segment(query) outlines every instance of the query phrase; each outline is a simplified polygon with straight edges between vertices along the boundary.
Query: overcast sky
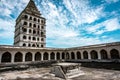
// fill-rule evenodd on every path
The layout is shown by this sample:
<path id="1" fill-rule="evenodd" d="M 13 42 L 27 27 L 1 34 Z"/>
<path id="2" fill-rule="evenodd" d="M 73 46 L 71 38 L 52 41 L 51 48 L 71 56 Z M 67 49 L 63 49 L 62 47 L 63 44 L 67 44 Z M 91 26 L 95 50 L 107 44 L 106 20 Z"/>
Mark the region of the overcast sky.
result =
<path id="1" fill-rule="evenodd" d="M 70 47 L 83 46 L 97 44 L 105 43 L 114 42 L 120 41 L 120 0 L 34 0 L 37 7 L 42 15 L 42 16 L 46 18 L 46 31 L 47 37 L 46 41 L 47 43 L 47 47 Z M 26 6 L 29 1 L 30 0 L 0 0 L 0 45 L 13 45 L 14 39 L 14 33 L 15 27 L 14 29 L 16 19 L 20 13 Z"/>

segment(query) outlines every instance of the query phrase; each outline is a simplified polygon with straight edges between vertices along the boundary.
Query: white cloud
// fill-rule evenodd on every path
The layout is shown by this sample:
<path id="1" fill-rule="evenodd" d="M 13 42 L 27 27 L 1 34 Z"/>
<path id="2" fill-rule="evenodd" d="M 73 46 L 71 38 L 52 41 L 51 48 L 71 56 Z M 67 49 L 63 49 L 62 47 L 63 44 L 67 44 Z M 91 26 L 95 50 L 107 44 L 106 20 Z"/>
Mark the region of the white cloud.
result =
<path id="1" fill-rule="evenodd" d="M 85 29 L 90 33 L 97 34 L 101 34 L 105 32 L 112 31 L 119 29 L 120 29 L 120 24 L 118 18 L 111 18 L 113 19 L 109 19 L 105 21 L 94 26 L 90 26 Z"/>

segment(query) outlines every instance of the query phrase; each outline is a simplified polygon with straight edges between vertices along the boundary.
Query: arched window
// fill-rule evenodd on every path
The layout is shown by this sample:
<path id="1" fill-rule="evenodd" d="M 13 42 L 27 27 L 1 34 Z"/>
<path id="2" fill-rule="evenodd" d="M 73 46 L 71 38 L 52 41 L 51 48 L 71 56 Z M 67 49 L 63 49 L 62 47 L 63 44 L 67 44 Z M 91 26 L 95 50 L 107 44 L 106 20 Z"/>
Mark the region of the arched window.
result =
<path id="1" fill-rule="evenodd" d="M 35 61 L 40 61 L 41 59 L 41 53 L 37 52 L 35 55 Z"/>
<path id="2" fill-rule="evenodd" d="M 7 52 L 6 51 L 3 55 L 2 53 L 2 57 L 1 61 L 2 63 L 7 62 L 11 62 L 11 53 Z"/>
<path id="3" fill-rule="evenodd" d="M 42 29 L 44 29 L 44 26 L 41 26 Z"/>
<path id="4" fill-rule="evenodd" d="M 77 59 L 81 59 L 81 54 L 78 50 L 77 55 Z"/>
<path id="5" fill-rule="evenodd" d="M 44 38 L 41 38 L 41 41 L 44 41 Z"/>
<path id="6" fill-rule="evenodd" d="M 31 29 L 29 29 L 29 33 L 31 33 Z"/>
<path id="7" fill-rule="evenodd" d="M 23 17 L 26 19 L 28 19 L 28 16 L 26 15 Z"/>
<path id="8" fill-rule="evenodd" d="M 36 32 L 37 31 L 33 30 L 33 34 L 36 34 Z"/>
<path id="9" fill-rule="evenodd" d="M 23 32 L 27 32 L 27 29 L 26 28 L 22 28 Z"/>
<path id="10" fill-rule="evenodd" d="M 71 59 L 75 59 L 75 55 L 74 52 L 71 52 Z"/>
<path id="11" fill-rule="evenodd" d="M 70 59 L 69 53 L 67 51 L 66 55 L 66 59 Z"/>
<path id="12" fill-rule="evenodd" d="M 34 21 L 36 21 L 36 18 L 34 18 Z"/>
<path id="13" fill-rule="evenodd" d="M 15 54 L 14 62 L 22 62 L 23 57 L 22 53 L 18 52 Z"/>
<path id="14" fill-rule="evenodd" d="M 34 38 L 33 36 L 33 40 L 36 40 L 35 36 Z"/>
<path id="15" fill-rule="evenodd" d="M 57 52 L 57 60 L 60 60 L 60 54 L 61 53 Z"/>
<path id="16" fill-rule="evenodd" d="M 41 37 L 44 37 L 44 33 L 42 31 L 41 33 Z"/>
<path id="17" fill-rule="evenodd" d="M 32 61 L 32 53 L 28 52 L 29 53 L 26 53 L 25 57 L 25 61 Z"/>
<path id="18" fill-rule="evenodd" d="M 38 21 L 39 22 L 40 22 L 39 18 Z"/>
<path id="19" fill-rule="evenodd" d="M 34 24 L 34 27 L 36 27 L 36 24 Z"/>
<path id="20" fill-rule="evenodd" d="M 31 40 L 31 36 L 29 36 L 29 40 Z"/>
<path id="21" fill-rule="evenodd" d="M 31 47 L 31 44 L 28 44 L 28 47 Z"/>
<path id="22" fill-rule="evenodd" d="M 30 15 L 30 20 L 32 20 L 32 17 Z"/>
<path id="23" fill-rule="evenodd" d="M 24 48 L 26 45 L 24 42 L 23 44 Z"/>
<path id="24" fill-rule="evenodd" d="M 44 47 L 42 44 L 41 47 Z"/>
<path id="25" fill-rule="evenodd" d="M 48 60 L 48 53 L 46 51 L 43 56 L 44 61 L 45 60 Z"/>
<path id="26" fill-rule="evenodd" d="M 24 22 L 24 25 L 27 25 L 27 22 Z"/>
<path id="27" fill-rule="evenodd" d="M 55 60 L 55 53 L 53 52 L 50 54 L 51 60 Z"/>
<path id="28" fill-rule="evenodd" d="M 35 44 L 33 44 L 32 47 L 35 47 Z"/>
<path id="29" fill-rule="evenodd" d="M 37 46 L 38 47 L 39 47 L 38 43 Z"/>
<path id="30" fill-rule="evenodd" d="M 32 27 L 32 23 L 29 23 L 29 27 Z"/>
<path id="31" fill-rule="evenodd" d="M 24 34 L 23 39 L 26 39 L 26 36 Z"/>
<path id="32" fill-rule="evenodd" d="M 120 58 L 119 55 L 119 51 L 115 49 L 113 49 L 110 51 L 111 59 L 119 59 Z"/>
<path id="33" fill-rule="evenodd" d="M 88 59 L 88 52 L 86 51 L 83 52 L 83 57 L 84 59 Z"/>
<path id="34" fill-rule="evenodd" d="M 38 26 L 38 30 L 40 28 L 39 24 Z"/>
<path id="35" fill-rule="evenodd" d="M 37 38 L 37 41 L 39 41 L 39 38 Z"/>
<path id="36" fill-rule="evenodd" d="M 42 25 L 44 22 L 44 20 L 41 20 Z"/>
<path id="37" fill-rule="evenodd" d="M 65 54 L 66 53 L 62 52 L 62 59 L 65 59 Z"/>
<path id="38" fill-rule="evenodd" d="M 89 53 L 91 54 L 91 59 L 98 59 L 98 56 L 97 51 L 93 50 Z"/>
<path id="39" fill-rule="evenodd" d="M 107 51 L 103 49 L 100 51 L 101 57 L 101 59 L 108 59 L 107 52 Z"/>

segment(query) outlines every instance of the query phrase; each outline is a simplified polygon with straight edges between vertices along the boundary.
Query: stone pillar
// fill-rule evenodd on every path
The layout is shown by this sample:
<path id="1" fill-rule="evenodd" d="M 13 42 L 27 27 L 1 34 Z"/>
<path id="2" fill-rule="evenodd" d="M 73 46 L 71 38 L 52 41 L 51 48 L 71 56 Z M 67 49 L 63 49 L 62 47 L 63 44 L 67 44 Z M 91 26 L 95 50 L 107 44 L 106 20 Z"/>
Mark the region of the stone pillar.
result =
<path id="1" fill-rule="evenodd" d="M 91 59 L 91 56 L 89 51 L 88 54 L 88 59 Z"/>
<path id="2" fill-rule="evenodd" d="M 57 53 L 53 53 L 55 54 L 55 60 L 57 60 Z"/>
<path id="3" fill-rule="evenodd" d="M 69 59 L 71 60 L 71 53 L 69 52 L 68 51 L 69 55 Z"/>
<path id="4" fill-rule="evenodd" d="M 49 52 L 48 55 L 48 60 L 51 60 L 51 57 Z"/>
<path id="5" fill-rule="evenodd" d="M 107 53 L 108 59 L 111 59 L 110 50 L 107 50 Z"/>
<path id="6" fill-rule="evenodd" d="M 77 55 L 75 51 L 74 56 L 75 54 L 75 60 L 77 60 Z"/>
<path id="7" fill-rule="evenodd" d="M 25 62 L 25 55 L 27 54 L 23 53 L 23 60 L 21 61 Z"/>
<path id="8" fill-rule="evenodd" d="M 0 56 L 0 62 L 1 64 L 2 55 L 1 53 Z"/>
<path id="9" fill-rule="evenodd" d="M 81 59 L 85 59 L 83 57 L 83 52 L 81 52 Z"/>
<path id="10" fill-rule="evenodd" d="M 101 59 L 100 51 L 97 52 L 98 56 L 98 59 Z"/>
<path id="11" fill-rule="evenodd" d="M 32 53 L 32 61 L 35 61 L 35 53 Z"/>
<path id="12" fill-rule="evenodd" d="M 11 63 L 14 63 L 15 53 L 10 54 L 12 55 L 12 58 Z"/>
<path id="13" fill-rule="evenodd" d="M 41 61 L 43 61 L 43 53 L 41 53 Z"/>

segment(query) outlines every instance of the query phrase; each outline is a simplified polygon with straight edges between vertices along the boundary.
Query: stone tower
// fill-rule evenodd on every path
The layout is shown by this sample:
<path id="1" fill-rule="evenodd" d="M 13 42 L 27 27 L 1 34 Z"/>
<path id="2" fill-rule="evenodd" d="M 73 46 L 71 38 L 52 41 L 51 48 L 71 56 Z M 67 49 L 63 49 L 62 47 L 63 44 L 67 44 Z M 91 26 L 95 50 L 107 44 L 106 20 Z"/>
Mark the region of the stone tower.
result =
<path id="1" fill-rule="evenodd" d="M 42 17 L 41 18 L 40 10 L 39 12 L 33 0 L 30 0 L 27 6 L 26 7 L 20 14 L 16 20 L 15 30 L 14 41 L 14 45 L 17 46 L 32 47 L 38 47 L 42 48 L 40 47 L 45 47 L 46 45 L 46 30 L 45 26 L 47 25 L 45 25 L 46 19 Z"/>

